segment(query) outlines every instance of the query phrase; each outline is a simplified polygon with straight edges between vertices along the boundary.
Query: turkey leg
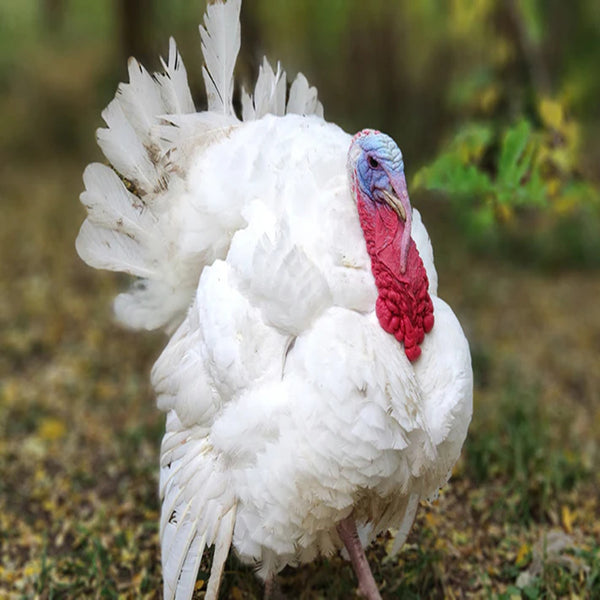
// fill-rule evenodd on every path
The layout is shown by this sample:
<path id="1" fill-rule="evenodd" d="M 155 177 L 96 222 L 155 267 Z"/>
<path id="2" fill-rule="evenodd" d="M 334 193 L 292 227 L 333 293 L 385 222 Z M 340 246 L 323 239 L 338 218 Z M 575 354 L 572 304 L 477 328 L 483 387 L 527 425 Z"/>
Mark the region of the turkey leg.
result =
<path id="1" fill-rule="evenodd" d="M 264 586 L 264 595 L 263 600 L 286 600 L 286 596 L 282 592 L 276 575 L 272 573 L 266 580 Z"/>
<path id="2" fill-rule="evenodd" d="M 360 594 L 368 600 L 382 600 L 380 595 L 357 532 L 356 523 L 351 515 L 337 524 L 337 531 L 349 554 L 354 571 L 358 579 L 359 589 Z"/>

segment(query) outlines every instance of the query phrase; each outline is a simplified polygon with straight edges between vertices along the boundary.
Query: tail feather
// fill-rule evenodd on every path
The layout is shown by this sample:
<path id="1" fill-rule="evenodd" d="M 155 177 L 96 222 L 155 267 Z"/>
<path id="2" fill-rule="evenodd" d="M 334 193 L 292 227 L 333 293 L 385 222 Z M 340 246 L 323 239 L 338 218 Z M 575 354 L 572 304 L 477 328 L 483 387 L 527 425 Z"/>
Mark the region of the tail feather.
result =
<path id="1" fill-rule="evenodd" d="M 84 174 L 85 189 L 80 199 L 88 211 L 88 218 L 81 228 L 76 244 L 78 254 L 93 267 L 125 272 L 143 279 L 134 283 L 129 293 L 120 294 L 115 301 L 115 311 L 119 320 L 134 328 L 153 329 L 161 327 L 171 329 L 178 323 L 188 306 L 201 266 L 190 268 L 184 256 L 174 253 L 181 232 L 177 219 L 172 216 L 181 202 L 185 163 L 191 143 L 206 136 L 206 146 L 214 137 L 209 133 L 224 126 L 219 119 L 206 119 L 201 128 L 184 129 L 179 123 L 196 116 L 188 84 L 186 71 L 175 44 L 171 38 L 167 63 L 163 60 L 164 73 L 151 76 L 134 58 L 128 62 L 130 83 L 120 85 L 116 97 L 102 113 L 107 127 L 97 131 L 98 144 L 114 169 L 98 164 L 89 165 Z M 176 153 L 182 164 L 175 164 L 173 158 Z M 123 180 L 132 186 L 131 191 Z"/>
<path id="2" fill-rule="evenodd" d="M 192 96 L 188 85 L 187 74 L 184 64 L 176 46 L 175 40 L 171 37 L 169 41 L 169 55 L 167 63 L 161 58 L 161 63 L 165 72 L 155 74 L 155 78 L 160 86 L 163 101 L 167 114 L 187 114 L 196 112 Z"/>
<path id="3" fill-rule="evenodd" d="M 202 49 L 206 66 L 202 68 L 207 94 L 209 111 L 233 116 L 233 72 L 241 42 L 241 31 L 239 18 L 241 6 L 241 0 L 228 0 L 225 4 L 219 3 L 207 6 L 207 10 L 204 21 L 205 25 L 199 28 L 202 41 Z"/>
<path id="4" fill-rule="evenodd" d="M 124 177 L 133 183 L 140 196 L 160 193 L 167 189 L 170 176 L 167 156 L 170 146 L 156 132 L 163 115 L 192 114 L 195 110 L 188 83 L 186 71 L 174 42 L 171 38 L 167 65 L 162 61 L 165 72 L 151 76 L 138 61 L 132 58 L 128 61 L 129 83 L 120 84 L 115 98 L 103 112 L 102 116 L 108 127 L 99 129 L 97 135 L 99 145 L 112 166 Z"/>
<path id="5" fill-rule="evenodd" d="M 286 104 L 286 74 L 278 62 L 276 71 L 265 57 L 260 68 L 253 96 L 244 89 L 242 91 L 242 117 L 244 121 L 257 120 L 268 114 L 279 116 L 287 114 L 298 114 L 323 116 L 323 106 L 318 100 L 317 88 L 309 86 L 305 76 L 299 73 L 290 88 L 289 97 Z"/>
<path id="6" fill-rule="evenodd" d="M 163 327 L 168 331 L 174 330 L 177 326 L 182 312 L 187 307 L 188 299 L 187 288 L 182 289 L 162 280 L 162 270 L 134 283 L 127 292 L 119 294 L 114 301 L 114 311 L 118 320 L 129 327 L 136 329 L 154 330 Z"/>
<path id="7" fill-rule="evenodd" d="M 300 114 L 309 115 L 314 114 L 323 118 L 323 106 L 318 100 L 317 88 L 310 86 L 305 76 L 300 72 L 293 82 L 290 88 L 287 110 L 287 114 Z"/>
<path id="8" fill-rule="evenodd" d="M 151 75 L 133 58 L 128 63 L 129 83 L 121 84 L 114 99 L 101 114 L 107 126 L 97 131 L 98 143 L 115 172 L 100 165 L 92 165 L 84 178 L 86 189 L 81 198 L 90 215 L 82 227 L 76 245 L 81 257 L 93 267 L 125 272 L 141 278 L 127 293 L 120 294 L 115 301 L 116 316 L 128 326 L 140 329 L 166 328 L 170 332 L 180 323 L 193 297 L 194 290 L 205 262 L 214 258 L 215 235 L 204 240 L 194 233 L 192 244 L 185 245 L 180 241 L 192 239 L 187 233 L 190 197 L 186 192 L 187 178 L 191 164 L 205 149 L 226 137 L 239 122 L 233 110 L 233 72 L 241 40 L 239 17 L 242 0 L 229 0 L 208 6 L 204 24 L 200 29 L 205 65 L 203 72 L 208 94 L 208 111 L 196 113 L 188 83 L 186 70 L 174 41 L 170 38 L 168 60 L 161 59 L 164 72 Z M 265 58 L 252 96 L 244 92 L 241 96 L 244 120 L 258 119 L 268 113 L 283 115 L 287 112 L 323 115 L 315 90 L 301 74 L 293 81 L 286 105 L 286 75 L 278 64 L 275 71 Z M 209 209 L 201 217 L 209 230 L 211 220 L 219 220 Z M 218 248 L 226 248 L 229 241 L 218 239 Z"/>
<path id="9" fill-rule="evenodd" d="M 157 223 L 156 219 L 146 207 L 143 201 L 137 196 L 128 190 L 114 170 L 100 163 L 94 163 L 87 166 L 83 174 L 83 178 L 86 189 L 81 195 L 81 201 L 88 211 L 88 222 L 100 228 L 104 228 L 107 234 L 112 230 L 116 233 L 124 234 L 131 239 L 148 246 L 152 241 L 152 231 Z"/>
<path id="10" fill-rule="evenodd" d="M 155 127 L 155 134 L 168 148 L 166 155 L 167 159 L 167 167 L 170 173 L 179 173 L 183 176 L 187 171 L 191 161 L 195 158 L 205 149 L 227 136 L 239 123 L 235 117 L 206 112 L 201 113 L 168 115 L 163 116 L 160 124 Z"/>
<path id="11" fill-rule="evenodd" d="M 151 249 L 155 237 L 157 224 L 156 220 L 140 198 L 129 192 L 117 174 L 107 166 L 97 163 L 87 166 L 83 177 L 86 189 L 81 195 L 81 200 L 88 212 L 88 217 L 82 226 L 76 242 L 77 251 L 87 263 L 97 268 L 122 271 L 142 278 L 155 277 L 157 270 L 157 262 Z"/>
<path id="12" fill-rule="evenodd" d="M 114 168 L 124 177 L 132 182 L 142 195 L 156 190 L 158 180 L 156 168 L 151 159 L 148 150 L 140 139 L 140 134 L 126 116 L 119 98 L 115 97 L 103 112 L 102 117 L 108 126 L 108 128 L 97 130 L 97 141 L 104 154 Z"/>
<path id="13" fill-rule="evenodd" d="M 80 257 L 91 266 L 99 269 L 116 270 L 143 278 L 150 278 L 154 276 L 156 271 L 154 262 L 140 250 L 140 244 L 128 237 L 120 235 L 116 232 L 95 227 L 89 221 L 85 221 L 81 228 L 77 239 L 76 246 Z"/>
<path id="14" fill-rule="evenodd" d="M 156 123 L 157 116 L 167 111 L 161 92 L 161 88 L 156 81 L 136 59 L 130 57 L 128 64 L 129 83 L 120 83 L 117 92 L 117 99 L 124 114 L 135 131 L 138 138 L 145 148 L 151 149 L 153 142 L 150 134 L 152 126 Z"/>
<path id="15" fill-rule="evenodd" d="M 286 75 L 278 62 L 276 72 L 265 57 L 259 71 L 253 98 L 251 98 L 246 92 L 242 100 L 243 120 L 245 121 L 259 119 L 269 113 L 282 117 L 285 113 L 286 81 Z"/>

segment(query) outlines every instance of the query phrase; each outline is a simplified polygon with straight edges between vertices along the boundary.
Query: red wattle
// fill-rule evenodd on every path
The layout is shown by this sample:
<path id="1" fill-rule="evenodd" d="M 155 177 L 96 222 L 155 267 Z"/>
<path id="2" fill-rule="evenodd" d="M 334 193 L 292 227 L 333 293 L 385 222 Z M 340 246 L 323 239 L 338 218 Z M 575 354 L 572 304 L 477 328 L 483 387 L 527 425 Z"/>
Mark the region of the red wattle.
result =
<path id="1" fill-rule="evenodd" d="M 400 264 L 400 248 L 405 225 L 387 205 L 376 205 L 361 198 L 357 203 L 359 215 L 371 261 L 372 270 L 379 294 L 376 303 L 376 314 L 382 328 L 404 344 L 406 355 L 411 362 L 416 360 L 421 354 L 420 346 L 426 333 L 430 332 L 434 324 L 433 305 L 428 292 L 428 280 L 425 268 L 413 240 L 410 239 L 405 271 Z"/>

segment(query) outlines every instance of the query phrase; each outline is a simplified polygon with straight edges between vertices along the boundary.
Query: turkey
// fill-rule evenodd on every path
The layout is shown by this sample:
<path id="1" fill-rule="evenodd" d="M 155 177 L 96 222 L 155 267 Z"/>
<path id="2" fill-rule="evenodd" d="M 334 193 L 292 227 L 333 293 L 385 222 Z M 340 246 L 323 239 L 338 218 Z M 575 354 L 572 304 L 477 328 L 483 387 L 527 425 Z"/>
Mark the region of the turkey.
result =
<path id="1" fill-rule="evenodd" d="M 88 212 L 76 242 L 79 256 L 92 267 L 124 272 L 137 278 L 130 289 L 115 298 L 116 317 L 132 329 L 165 329 L 170 339 L 151 372 L 159 409 L 166 413 L 166 432 L 161 445 L 160 478 L 161 516 L 160 531 L 165 599 L 191 599 L 203 553 L 215 547 L 205 598 L 217 599 L 226 558 L 232 547 L 243 562 L 254 565 L 268 590 L 280 569 L 344 550 L 352 562 L 361 594 L 371 599 L 380 597 L 363 550 L 381 531 L 397 530 L 393 551 L 400 550 L 412 525 L 420 500 L 434 496 L 450 475 L 465 438 L 472 411 L 472 375 L 468 343 L 452 310 L 437 294 L 437 278 L 430 241 L 418 211 L 410 206 L 401 151 L 389 136 L 367 128 L 353 137 L 325 120 L 317 92 L 300 73 L 288 88 L 285 73 L 264 60 L 253 93 L 241 92 L 241 120 L 233 110 L 233 71 L 240 44 L 240 0 L 208 5 L 201 33 L 208 110 L 197 113 L 188 87 L 186 70 L 172 39 L 163 73 L 151 75 L 133 59 L 129 59 L 129 84 L 122 84 L 102 116 L 108 127 L 98 130 L 97 140 L 110 166 L 97 163 L 86 167 L 81 200 Z"/>

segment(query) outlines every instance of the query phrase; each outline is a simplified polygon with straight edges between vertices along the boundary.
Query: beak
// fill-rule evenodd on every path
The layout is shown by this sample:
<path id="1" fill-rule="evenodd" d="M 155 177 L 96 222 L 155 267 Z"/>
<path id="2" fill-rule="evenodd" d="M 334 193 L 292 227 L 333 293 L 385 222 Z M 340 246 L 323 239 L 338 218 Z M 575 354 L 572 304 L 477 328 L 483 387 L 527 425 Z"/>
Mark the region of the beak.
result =
<path id="1" fill-rule="evenodd" d="M 410 221 L 410 214 L 411 208 L 405 176 L 403 172 L 390 172 L 388 175 L 392 190 L 383 190 L 383 195 L 387 204 L 394 210 L 402 222 Z"/>
<path id="2" fill-rule="evenodd" d="M 387 190 L 383 190 L 383 195 L 387 204 L 396 212 L 401 221 L 406 222 L 406 211 L 400 200 L 396 195 L 391 193 Z"/>

